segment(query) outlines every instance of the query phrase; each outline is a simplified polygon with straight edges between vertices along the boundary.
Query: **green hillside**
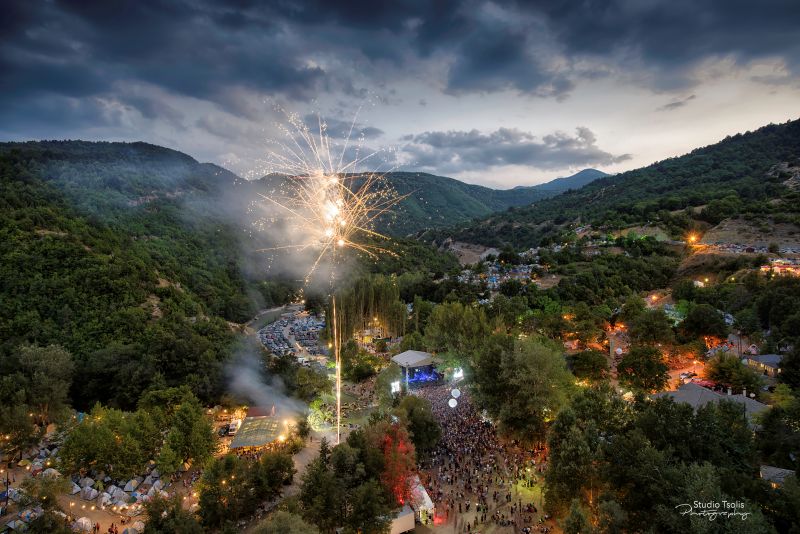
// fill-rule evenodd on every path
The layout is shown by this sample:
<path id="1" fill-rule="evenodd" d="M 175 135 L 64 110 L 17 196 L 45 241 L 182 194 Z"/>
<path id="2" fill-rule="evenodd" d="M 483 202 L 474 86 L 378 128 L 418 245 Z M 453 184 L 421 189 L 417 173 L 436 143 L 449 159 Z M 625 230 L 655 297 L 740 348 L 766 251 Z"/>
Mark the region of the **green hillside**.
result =
<path id="1" fill-rule="evenodd" d="M 404 236 L 428 229 L 446 227 L 483 217 L 513 207 L 527 206 L 536 201 L 551 197 L 573 188 L 580 187 L 607 174 L 593 169 L 585 169 L 574 175 L 535 186 L 522 186 L 505 190 L 500 190 L 462 182 L 451 178 L 424 173 L 404 172 L 390 172 L 384 176 L 398 194 L 405 197 L 393 211 L 392 216 L 378 221 L 379 230 L 394 236 Z M 267 192 L 280 188 L 281 176 L 268 176 L 259 181 Z"/>
<path id="2" fill-rule="evenodd" d="M 203 401 L 214 402 L 224 390 L 222 368 L 237 344 L 233 324 L 248 321 L 258 309 L 282 304 L 292 298 L 298 284 L 275 270 L 267 271 L 267 258 L 259 252 L 264 237 L 249 230 L 247 218 L 242 216 L 254 193 L 253 185 L 214 165 L 202 164 L 179 152 L 143 143 L 57 142 L 0 143 L 0 376 L 12 377 L 20 347 L 27 343 L 62 345 L 74 356 L 78 366 L 72 396 L 78 408 L 87 408 L 97 401 L 130 409 L 148 387 L 188 384 Z M 412 270 L 444 272 L 456 266 L 456 260 L 412 240 L 392 243 L 400 255 L 390 261 L 392 273 Z M 364 262 L 363 270 L 386 270 L 387 265 Z"/>
<path id="3" fill-rule="evenodd" d="M 795 165 L 800 157 L 800 120 L 783 124 L 766 126 L 755 131 L 728 137 L 720 142 L 640 169 L 598 179 L 579 189 L 570 191 L 523 208 L 515 208 L 451 230 L 427 233 L 427 239 L 439 239 L 450 236 L 459 240 L 488 245 L 508 244 L 518 247 L 529 247 L 558 238 L 564 231 L 566 225 L 588 223 L 611 230 L 637 224 L 659 224 L 676 237 L 699 224 L 714 224 L 733 216 L 798 224 L 800 220 L 800 193 L 786 181 L 791 175 L 785 171 L 771 172 L 774 166 L 784 163 Z"/>

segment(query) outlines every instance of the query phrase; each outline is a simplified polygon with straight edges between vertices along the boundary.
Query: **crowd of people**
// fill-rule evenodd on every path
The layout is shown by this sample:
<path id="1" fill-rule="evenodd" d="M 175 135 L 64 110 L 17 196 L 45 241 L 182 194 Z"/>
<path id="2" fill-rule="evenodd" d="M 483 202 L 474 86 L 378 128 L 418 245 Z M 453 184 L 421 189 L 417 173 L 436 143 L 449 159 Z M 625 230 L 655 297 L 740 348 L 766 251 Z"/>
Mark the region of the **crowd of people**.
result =
<path id="1" fill-rule="evenodd" d="M 541 484 L 546 463 L 546 451 L 541 449 L 525 449 L 517 442 L 500 439 L 492 422 L 482 417 L 470 400 L 469 389 L 462 388 L 455 407 L 450 407 L 451 385 L 437 385 L 417 389 L 414 393 L 430 402 L 434 416 L 442 427 L 442 437 L 434 452 L 421 463 L 421 479 L 435 505 L 436 511 L 433 523 L 452 525 L 454 532 L 476 533 L 485 532 L 491 528 L 491 532 L 548 532 L 547 517 L 541 510 Z M 539 503 L 534 502 L 534 494 L 539 496 Z"/>

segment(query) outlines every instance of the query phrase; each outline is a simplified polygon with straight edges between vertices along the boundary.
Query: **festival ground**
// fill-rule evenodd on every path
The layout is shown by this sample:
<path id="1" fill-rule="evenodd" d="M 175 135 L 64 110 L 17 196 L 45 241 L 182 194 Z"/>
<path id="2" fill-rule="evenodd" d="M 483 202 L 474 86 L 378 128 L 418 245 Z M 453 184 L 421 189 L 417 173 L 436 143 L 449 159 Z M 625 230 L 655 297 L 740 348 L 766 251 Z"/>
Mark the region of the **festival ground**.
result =
<path id="1" fill-rule="evenodd" d="M 456 407 L 451 408 L 448 403 L 451 398 L 451 387 L 445 384 L 417 389 L 413 393 L 429 400 L 435 417 L 442 427 L 442 440 L 429 458 L 422 461 L 420 467 L 421 479 L 435 505 L 436 513 L 433 520 L 417 526 L 416 532 L 464 532 L 484 534 L 495 533 L 559 532 L 557 525 L 543 514 L 543 473 L 547 460 L 545 451 L 526 449 L 513 442 L 499 438 L 492 423 L 482 418 L 471 402 L 469 390 L 463 387 Z"/>

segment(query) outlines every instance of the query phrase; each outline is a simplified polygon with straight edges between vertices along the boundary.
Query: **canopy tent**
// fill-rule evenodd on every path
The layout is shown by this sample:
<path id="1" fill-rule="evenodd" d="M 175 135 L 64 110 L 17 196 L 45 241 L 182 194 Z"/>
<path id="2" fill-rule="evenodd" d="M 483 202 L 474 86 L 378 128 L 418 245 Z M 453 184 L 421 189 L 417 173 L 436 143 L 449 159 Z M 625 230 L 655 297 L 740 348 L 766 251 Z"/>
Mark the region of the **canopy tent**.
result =
<path id="1" fill-rule="evenodd" d="M 236 434 L 229 448 L 234 449 L 246 447 L 261 447 L 270 443 L 278 439 L 282 433 L 283 427 L 277 418 L 270 416 L 260 416 L 256 417 L 246 417 Z"/>
<path id="2" fill-rule="evenodd" d="M 430 365 L 432 365 L 433 361 L 432 355 L 426 352 L 411 350 L 406 351 L 392 357 L 392 361 L 401 367 L 407 369 L 415 367 L 420 367 Z"/>

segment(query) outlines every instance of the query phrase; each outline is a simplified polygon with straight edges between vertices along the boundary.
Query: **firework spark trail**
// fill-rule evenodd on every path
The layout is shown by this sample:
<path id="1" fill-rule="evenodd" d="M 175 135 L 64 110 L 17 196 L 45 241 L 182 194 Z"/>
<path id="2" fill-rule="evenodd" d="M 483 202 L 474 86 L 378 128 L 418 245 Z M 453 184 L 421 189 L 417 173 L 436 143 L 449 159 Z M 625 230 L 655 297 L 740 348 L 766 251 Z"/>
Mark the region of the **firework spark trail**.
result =
<path id="1" fill-rule="evenodd" d="M 291 250 L 302 251 L 314 249 L 319 251 L 305 276 L 307 286 L 321 263 L 327 260 L 331 267 L 329 284 L 332 307 L 331 321 L 336 369 L 337 444 L 340 440 L 341 419 L 341 335 L 335 293 L 336 271 L 345 249 L 350 249 L 376 259 L 380 254 L 395 254 L 373 242 L 390 239 L 374 229 L 376 222 L 390 213 L 392 208 L 405 197 L 397 194 L 389 184 L 384 172 L 357 172 L 363 164 L 379 153 L 375 152 L 360 157 L 362 138 L 354 149 L 354 157 L 347 161 L 347 152 L 351 147 L 351 138 L 358 115 L 355 116 L 338 155 L 334 154 L 336 147 L 327 134 L 327 124 L 318 116 L 319 135 L 315 134 L 297 115 L 284 113 L 292 129 L 280 124 L 279 128 L 287 137 L 289 141 L 276 143 L 278 150 L 270 154 L 271 172 L 283 175 L 288 191 L 280 197 L 259 195 L 265 200 L 287 214 L 286 220 L 299 230 L 303 238 L 300 242 L 283 244 L 260 250 L 265 252 Z"/>

